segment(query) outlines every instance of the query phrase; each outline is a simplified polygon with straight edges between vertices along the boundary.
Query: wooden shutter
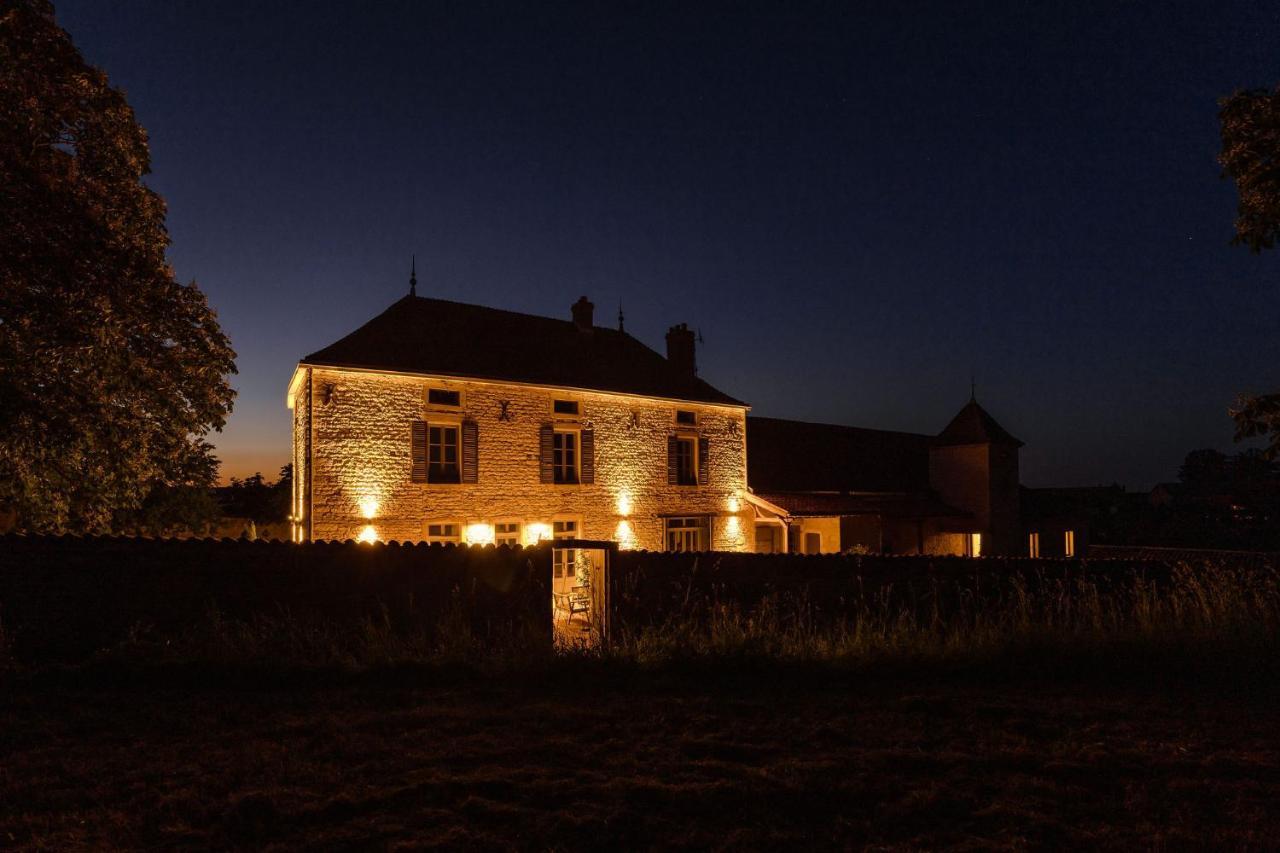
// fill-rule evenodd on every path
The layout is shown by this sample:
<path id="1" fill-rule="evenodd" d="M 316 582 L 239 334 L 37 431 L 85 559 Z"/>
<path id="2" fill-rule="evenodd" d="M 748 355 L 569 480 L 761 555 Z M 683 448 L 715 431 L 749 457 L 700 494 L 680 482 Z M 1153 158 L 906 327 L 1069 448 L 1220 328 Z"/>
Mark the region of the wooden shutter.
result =
<path id="1" fill-rule="evenodd" d="M 594 483 L 594 431 L 590 429 L 583 429 L 580 434 L 580 450 L 581 454 L 580 467 L 580 482 L 584 484 Z"/>
<path id="2" fill-rule="evenodd" d="M 697 480 L 699 485 L 707 486 L 709 472 L 708 468 L 709 452 L 709 439 L 704 436 L 700 436 L 697 441 L 698 463 Z"/>
<path id="3" fill-rule="evenodd" d="M 554 426 L 549 423 L 543 423 L 540 428 L 540 483 L 554 483 L 553 444 Z"/>
<path id="4" fill-rule="evenodd" d="M 424 483 L 428 480 L 427 451 L 427 423 L 423 421 L 413 421 L 411 432 L 411 482 Z"/>
<path id="5" fill-rule="evenodd" d="M 678 466 L 677 462 L 678 446 L 678 438 L 673 435 L 668 437 L 667 448 L 667 480 L 669 485 L 678 485 Z"/>
<path id="6" fill-rule="evenodd" d="M 478 483 L 478 427 L 477 422 L 470 420 L 464 420 L 461 426 L 461 483 Z"/>

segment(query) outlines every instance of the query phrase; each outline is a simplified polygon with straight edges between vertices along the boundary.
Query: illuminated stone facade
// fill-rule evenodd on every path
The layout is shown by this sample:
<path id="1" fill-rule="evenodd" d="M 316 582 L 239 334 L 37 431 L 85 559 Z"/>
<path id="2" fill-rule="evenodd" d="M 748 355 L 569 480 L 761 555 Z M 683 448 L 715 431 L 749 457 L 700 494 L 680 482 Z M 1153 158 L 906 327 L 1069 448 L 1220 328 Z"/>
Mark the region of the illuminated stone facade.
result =
<path id="1" fill-rule="evenodd" d="M 523 543 L 550 537 L 554 521 L 575 521 L 580 538 L 614 540 L 627 547 L 663 550 L 666 519 L 673 516 L 706 518 L 711 548 L 718 550 L 748 550 L 753 518 L 743 498 L 746 491 L 745 406 L 686 402 L 645 396 L 514 383 L 302 365 L 295 374 L 288 397 L 294 420 L 295 538 L 323 540 L 370 539 L 402 541 L 424 541 L 430 524 L 457 524 L 465 541 L 492 542 L 495 524 L 518 523 Z M 478 471 L 474 483 L 429 483 L 413 481 L 413 423 L 445 424 L 475 423 Z M 540 437 L 546 424 L 589 430 L 594 436 L 594 482 L 576 485 L 542 482 Z M 678 434 L 706 442 L 703 482 L 695 486 L 669 483 L 668 441 Z M 459 391 L 457 406 L 430 405 L 428 390 Z M 578 403 L 578 415 L 553 414 L 555 400 Z M 677 423 L 677 412 L 692 413 L 694 424 Z"/>

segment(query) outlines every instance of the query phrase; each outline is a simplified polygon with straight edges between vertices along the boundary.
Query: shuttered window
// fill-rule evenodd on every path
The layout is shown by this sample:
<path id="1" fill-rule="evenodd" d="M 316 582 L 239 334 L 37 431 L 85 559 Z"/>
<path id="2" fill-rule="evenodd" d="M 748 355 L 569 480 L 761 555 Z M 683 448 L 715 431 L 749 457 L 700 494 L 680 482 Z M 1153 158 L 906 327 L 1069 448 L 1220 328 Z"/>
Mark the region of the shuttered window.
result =
<path id="1" fill-rule="evenodd" d="M 553 458 L 554 454 L 554 426 L 549 423 L 545 423 L 540 426 L 539 445 L 539 460 L 540 464 L 539 477 L 541 483 L 549 484 L 554 482 L 555 471 Z"/>
<path id="2" fill-rule="evenodd" d="M 594 430 L 585 429 L 580 432 L 580 463 L 579 470 L 580 482 L 584 484 L 594 484 L 594 457 L 595 453 L 594 438 Z"/>
<path id="3" fill-rule="evenodd" d="M 449 484 L 478 482 L 479 463 L 478 448 L 478 425 L 473 421 L 466 421 L 461 424 L 438 424 L 421 421 L 414 421 L 411 432 L 411 481 L 419 483 L 444 483 Z"/>
<path id="4" fill-rule="evenodd" d="M 697 485 L 706 485 L 708 481 L 709 444 L 707 438 L 682 435 L 668 436 L 668 454 L 667 463 L 668 483 L 672 485 L 692 486 Z"/>
<path id="5" fill-rule="evenodd" d="M 463 421 L 461 432 L 462 447 L 461 452 L 462 461 L 461 478 L 462 483 L 474 484 L 478 482 L 479 465 L 478 448 L 478 424 L 474 421 Z"/>
<path id="6" fill-rule="evenodd" d="M 426 483 L 428 478 L 427 467 L 427 424 L 423 421 L 416 421 L 412 423 L 411 436 L 411 481 L 417 483 Z"/>

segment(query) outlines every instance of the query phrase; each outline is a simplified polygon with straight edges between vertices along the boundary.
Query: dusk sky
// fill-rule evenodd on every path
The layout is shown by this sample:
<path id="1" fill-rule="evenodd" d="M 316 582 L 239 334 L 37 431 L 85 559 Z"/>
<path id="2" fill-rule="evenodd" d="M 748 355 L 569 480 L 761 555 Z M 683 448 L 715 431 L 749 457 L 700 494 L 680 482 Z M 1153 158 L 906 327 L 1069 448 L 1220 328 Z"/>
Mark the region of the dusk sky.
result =
<path id="1" fill-rule="evenodd" d="M 166 198 L 176 273 L 202 286 L 239 355 L 235 411 L 216 443 L 225 476 L 277 472 L 289 457 L 286 385 L 298 359 L 352 330 L 406 293 L 410 254 L 417 253 L 420 294 L 566 318 L 579 294 L 595 300 L 597 323 L 612 323 L 622 301 L 628 331 L 660 351 L 666 327 L 682 321 L 701 329 L 700 375 L 763 415 L 937 433 L 968 398 L 971 372 L 982 404 L 1023 442 L 1023 481 L 1030 486 L 1120 483 L 1138 489 L 1172 477 L 1188 449 L 1233 449 L 1228 407 L 1238 392 L 1280 390 L 1280 257 L 1229 246 L 1236 193 L 1218 170 L 1217 99 L 1235 89 L 1280 83 L 1280 5 L 1259 2 L 1142 9 L 1123 3 L 900 4 L 629 4 L 104 2 L 61 0 L 57 16 L 86 57 L 123 89 L 151 138 L 152 186 Z"/>

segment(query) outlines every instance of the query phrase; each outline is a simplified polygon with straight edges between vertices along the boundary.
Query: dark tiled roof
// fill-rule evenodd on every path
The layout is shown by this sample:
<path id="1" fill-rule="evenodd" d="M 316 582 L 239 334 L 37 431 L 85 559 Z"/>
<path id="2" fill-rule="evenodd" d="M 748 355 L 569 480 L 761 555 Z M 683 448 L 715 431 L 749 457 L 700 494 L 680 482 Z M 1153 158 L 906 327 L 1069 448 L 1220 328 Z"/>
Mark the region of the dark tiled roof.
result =
<path id="1" fill-rule="evenodd" d="M 1009 433 L 987 412 L 972 398 L 938 436 L 934 443 L 938 446 L 993 443 L 1011 444 L 1020 447 L 1023 443 Z"/>
<path id="2" fill-rule="evenodd" d="M 744 405 L 699 378 L 682 373 L 659 354 L 625 332 L 597 327 L 588 332 L 579 329 L 573 322 L 424 297 L 406 296 L 346 337 L 304 358 L 303 364 L 374 369 L 531 383 L 555 386 L 627 393 L 688 401 Z"/>
<path id="3" fill-rule="evenodd" d="M 748 462 L 748 484 L 758 492 L 914 492 L 928 489 L 929 449 L 931 437 L 925 435 L 750 416 L 747 425 Z"/>
<path id="4" fill-rule="evenodd" d="M 843 494 L 802 492 L 757 492 L 758 497 L 776 505 L 794 516 L 880 515 L 885 517 L 919 519 L 926 518 L 965 517 L 969 514 L 944 503 L 929 493 L 913 493 L 909 494 L 881 493 Z"/>

